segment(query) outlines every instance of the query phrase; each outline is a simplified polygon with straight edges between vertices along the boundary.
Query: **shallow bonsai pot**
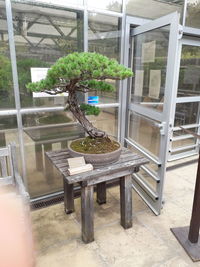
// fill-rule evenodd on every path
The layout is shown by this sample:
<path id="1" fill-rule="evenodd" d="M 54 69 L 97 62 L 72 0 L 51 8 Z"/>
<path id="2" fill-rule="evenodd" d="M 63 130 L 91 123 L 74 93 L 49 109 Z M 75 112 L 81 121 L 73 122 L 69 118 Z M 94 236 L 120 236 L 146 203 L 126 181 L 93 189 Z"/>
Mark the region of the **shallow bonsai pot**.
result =
<path id="1" fill-rule="evenodd" d="M 74 141 L 69 142 L 68 150 L 71 157 L 79 157 L 83 156 L 85 159 L 86 163 L 90 163 L 95 167 L 108 165 L 111 163 L 116 162 L 119 158 L 121 154 L 122 148 L 121 144 L 119 142 L 119 148 L 116 150 L 111 152 L 99 154 L 91 154 L 78 152 L 74 150 L 71 147 L 71 143 L 76 140 L 72 140 Z M 79 139 L 75 139 L 78 140 L 82 140 L 85 138 L 81 138 Z"/>

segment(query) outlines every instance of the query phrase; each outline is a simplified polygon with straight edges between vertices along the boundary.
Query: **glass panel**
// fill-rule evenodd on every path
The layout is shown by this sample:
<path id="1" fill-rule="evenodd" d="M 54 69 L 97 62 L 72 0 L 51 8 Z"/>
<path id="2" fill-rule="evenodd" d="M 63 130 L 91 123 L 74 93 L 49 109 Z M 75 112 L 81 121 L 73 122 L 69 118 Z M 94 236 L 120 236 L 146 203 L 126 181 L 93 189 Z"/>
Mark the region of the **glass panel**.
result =
<path id="1" fill-rule="evenodd" d="M 15 107 L 14 96 L 12 78 L 12 71 L 11 67 L 10 56 L 8 38 L 8 33 L 6 15 L 5 5 L 5 1 L 0 0 L 0 11 L 1 9 L 0 16 L 0 109 L 4 109 L 13 108 Z"/>
<path id="2" fill-rule="evenodd" d="M 159 156 L 160 146 L 160 131 L 158 127 L 156 125 L 158 122 L 151 120 L 148 119 L 133 112 L 131 112 L 130 115 L 129 136 L 130 139 L 137 143 L 146 150 L 157 157 Z"/>
<path id="3" fill-rule="evenodd" d="M 20 173 L 21 173 L 21 161 L 19 147 L 19 139 L 17 125 L 17 119 L 15 115 L 11 115 L 13 116 L 0 116 L 0 149 L 1 147 L 5 147 L 11 142 L 15 142 L 16 146 L 17 155 L 18 165 Z"/>
<path id="4" fill-rule="evenodd" d="M 196 138 L 190 138 L 181 140 L 173 141 L 172 145 L 172 149 L 173 148 L 183 147 L 196 144 Z"/>
<path id="5" fill-rule="evenodd" d="M 15 38 L 16 49 L 20 91 L 21 103 L 22 107 L 41 106 L 63 105 L 66 100 L 64 97 L 49 97 L 33 98 L 32 93 L 27 91 L 26 84 L 31 81 L 31 74 L 30 70 L 32 67 L 39 68 L 48 68 L 59 58 L 75 51 L 83 51 L 83 16 L 81 12 L 77 11 L 60 10 L 60 9 L 35 6 L 17 3 L 16 4 L 12 3 L 13 13 L 13 22 Z"/>
<path id="6" fill-rule="evenodd" d="M 122 0 L 105 0 L 97 1 L 91 0 L 87 0 L 87 5 L 90 7 L 96 8 L 103 9 L 111 11 L 121 12 L 122 8 Z"/>
<path id="7" fill-rule="evenodd" d="M 71 112 L 39 112 L 41 113 L 29 114 L 25 114 L 22 116 L 23 124 L 24 127 L 40 126 L 51 125 L 52 128 L 55 124 L 55 126 L 58 124 L 63 123 L 67 124 L 66 123 L 72 124 L 76 121 L 75 120 Z"/>
<path id="8" fill-rule="evenodd" d="M 135 75 L 132 80 L 132 84 L 131 97 L 132 102 L 136 104 L 140 104 L 144 107 L 154 109 L 159 112 L 163 111 L 164 94 L 165 88 L 166 77 L 167 57 L 168 53 L 169 31 L 169 27 L 167 26 L 158 29 L 152 30 L 148 32 L 144 33 L 138 35 L 133 38 L 133 71 Z"/>
<path id="9" fill-rule="evenodd" d="M 181 59 L 179 76 L 178 93 L 178 97 L 195 96 L 199 96 L 200 94 L 200 46 L 196 46 L 184 45 L 183 44 L 182 49 Z"/>
<path id="10" fill-rule="evenodd" d="M 144 18 L 155 19 L 160 17 L 171 13 L 177 11 L 177 12 L 182 13 L 183 6 L 184 4 L 184 0 L 128 0 L 127 3 L 126 7 L 126 11 L 128 15 L 132 15 L 142 17 Z"/>
<path id="11" fill-rule="evenodd" d="M 183 125 L 194 124 L 198 123 L 199 109 L 199 103 L 197 102 L 193 102 L 195 103 L 180 103 L 176 104 L 176 108 L 175 117 L 174 126 L 179 126 Z"/>
<path id="12" fill-rule="evenodd" d="M 120 18 L 97 14 L 98 13 L 89 13 L 89 17 L 88 40 L 88 48 L 89 52 L 96 52 L 104 55 L 110 58 L 115 58 L 119 63 L 120 59 L 120 30 L 121 20 Z M 98 93 L 100 103 L 109 103 L 118 102 L 118 94 L 119 82 L 109 81 L 116 86 L 116 91 L 110 93 L 106 92 Z M 95 93 L 90 93 L 90 95 L 95 95 Z"/>
<path id="13" fill-rule="evenodd" d="M 77 139 L 78 138 L 86 136 L 81 126 L 75 123 L 71 114 L 63 112 L 57 112 L 55 113 L 45 113 L 29 114 L 23 115 L 24 131 L 25 153 L 26 158 L 27 174 L 28 186 L 30 194 L 32 198 L 61 190 L 63 190 L 63 185 L 62 178 L 58 173 L 56 169 L 52 169 L 52 165 L 48 161 L 45 156 L 45 151 L 52 150 L 58 150 L 62 148 L 67 148 L 69 140 Z M 109 108 L 107 109 L 103 109 L 98 117 L 94 116 L 88 116 L 95 126 L 105 131 L 110 135 L 116 137 L 117 135 L 117 125 L 118 121 L 117 116 L 118 112 L 118 108 Z M 66 122 L 70 119 L 70 122 Z"/>
<path id="14" fill-rule="evenodd" d="M 99 116 L 92 116 L 94 115 L 88 116 L 88 117 L 90 121 L 92 121 L 94 126 L 100 129 L 105 131 L 109 136 L 112 136 L 116 138 L 118 134 L 118 108 L 103 108 L 100 113 Z"/>
<path id="15" fill-rule="evenodd" d="M 190 27 L 199 28 L 200 28 L 200 0 L 187 0 L 187 4 L 186 19 L 185 25 Z"/>
<path id="16" fill-rule="evenodd" d="M 32 198 L 35 197 L 58 191 L 63 189 L 62 177 L 58 173 L 56 169 L 52 169 L 52 165 L 48 161 L 45 156 L 45 151 L 62 149 L 68 147 L 68 141 L 75 139 L 86 136 L 81 126 L 75 122 L 71 114 L 70 113 L 60 112 L 52 113 L 45 113 L 29 114 L 23 115 L 24 131 L 25 152 L 26 160 L 27 173 L 27 177 L 29 192 Z"/>

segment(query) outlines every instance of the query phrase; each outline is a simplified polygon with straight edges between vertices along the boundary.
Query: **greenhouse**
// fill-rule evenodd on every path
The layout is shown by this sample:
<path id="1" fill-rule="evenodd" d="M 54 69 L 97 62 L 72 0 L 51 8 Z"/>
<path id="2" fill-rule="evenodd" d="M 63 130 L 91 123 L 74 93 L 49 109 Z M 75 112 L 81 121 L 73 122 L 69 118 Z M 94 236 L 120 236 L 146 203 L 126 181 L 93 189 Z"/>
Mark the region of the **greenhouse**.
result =
<path id="1" fill-rule="evenodd" d="M 200 127 L 200 0 L 103 0 L 99 1 L 85 0 L 0 0 L 0 150 L 12 143 L 16 148 L 17 167 L 30 202 L 33 231 L 38 243 L 39 258 L 38 266 L 65 266 L 70 261 L 69 266 L 156 266 L 192 266 L 192 262 L 184 253 L 170 230 L 166 233 L 166 228 L 181 226 L 189 225 L 193 198 L 199 151 Z M 84 115 L 87 121 L 116 141 L 129 152 L 122 152 L 122 157 L 126 157 L 126 153 L 136 154 L 141 161 L 131 174 L 131 185 L 133 197 L 133 226 L 129 229 L 131 237 L 121 233 L 124 229 L 115 227 L 115 223 L 119 224 L 119 206 L 126 211 L 127 206 L 122 187 L 129 186 L 118 181 L 120 176 L 128 177 L 129 172 L 121 169 L 109 174 L 112 178 L 104 178 L 107 174 L 102 173 L 102 180 L 97 182 L 88 182 L 86 189 L 82 180 L 76 178 L 71 189 L 71 181 L 64 179 L 65 173 L 55 160 L 59 153 L 68 151 L 71 141 L 90 135 L 91 130 L 86 131 L 70 104 L 71 90 L 70 84 L 75 80 L 76 98 L 82 108 L 92 103 L 93 109 Z M 58 63 L 69 62 L 70 56 L 76 54 L 81 65 L 87 56 L 92 57 L 87 70 L 92 73 L 92 86 L 98 88 L 93 79 L 106 82 L 102 90 L 90 90 L 90 84 L 82 73 L 78 77 L 77 66 L 73 74 L 73 65 L 76 61 L 75 55 L 67 73 L 69 77 L 56 79 L 54 92 L 50 85 L 48 90 L 30 89 L 29 84 L 38 82 L 46 77 L 47 84 L 54 75 L 49 70 Z M 87 201 L 87 193 L 92 195 L 93 191 L 82 193 L 91 185 L 97 193 L 97 202 L 107 204 L 94 207 L 96 212 L 94 247 L 87 247 L 82 243 L 74 221 L 79 222 Z M 144 240 L 137 236 L 132 247 L 126 246 L 138 232 L 152 247 L 152 256 L 134 252 L 134 246 L 141 242 L 140 247 L 148 250 Z M 105 63 L 100 77 L 93 70 L 101 58 L 93 57 L 94 53 L 106 56 L 109 60 Z M 58 258 L 65 254 L 64 246 L 68 246 L 70 256 L 56 262 L 51 249 L 58 250 Z M 71 198 L 75 198 L 76 212 L 69 215 L 61 214 L 64 210 L 55 208 L 64 203 L 66 211 L 75 211 Z M 70 241 L 80 252 L 80 258 L 74 255 L 73 248 L 67 245 Z M 40 216 L 52 222 L 51 226 L 40 221 Z M 4 173 L 5 162 L 0 161 L 1 177 Z M 126 226 L 126 215 L 123 223 L 123 214 L 121 210 L 121 224 Z M 109 162 L 112 170 L 112 162 L 105 158 L 105 169 Z M 106 68 L 113 65 L 113 72 L 106 72 Z M 119 64 L 124 66 L 122 75 L 113 73 L 122 71 Z M 145 230 L 149 228 L 153 229 L 149 237 Z M 173 254 L 172 246 L 176 246 L 177 254 Z M 157 239 L 160 246 L 160 259 L 158 250 Z M 115 242 L 119 243 L 119 247 L 113 248 Z M 62 227 L 55 230 L 60 221 Z M 117 191 L 120 183 L 120 198 Z M 71 79 L 76 70 L 77 77 Z M 173 223 L 177 216 L 178 224 Z M 98 260 L 94 259 L 97 250 Z M 157 227 L 163 229 L 157 233 Z M 84 164 L 77 161 L 77 166 Z M 180 203 L 180 210 L 175 206 Z M 106 201 L 106 186 L 108 192 Z M 81 254 L 84 260 L 81 264 Z M 106 234 L 109 240 L 107 245 Z"/>

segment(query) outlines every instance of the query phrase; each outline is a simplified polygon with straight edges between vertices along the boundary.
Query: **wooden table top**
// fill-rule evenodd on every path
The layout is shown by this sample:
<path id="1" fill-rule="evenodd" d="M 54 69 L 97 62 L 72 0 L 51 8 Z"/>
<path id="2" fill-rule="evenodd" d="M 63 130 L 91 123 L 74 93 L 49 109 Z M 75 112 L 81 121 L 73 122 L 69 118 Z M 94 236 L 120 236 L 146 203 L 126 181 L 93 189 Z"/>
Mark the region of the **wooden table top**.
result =
<path id="1" fill-rule="evenodd" d="M 123 174 L 123 171 L 131 170 L 149 162 L 147 159 L 140 155 L 133 152 L 126 148 L 123 148 L 122 151 L 121 155 L 118 161 L 110 164 L 106 166 L 98 167 L 94 168 L 94 170 L 70 176 L 68 173 L 68 169 L 69 167 L 67 159 L 71 157 L 69 154 L 67 149 L 62 149 L 64 150 L 46 152 L 46 155 L 52 163 L 59 171 L 65 178 L 67 180 L 68 184 L 72 184 L 85 181 L 92 179 L 95 179 L 107 176 L 110 176 L 112 180 L 112 174 L 115 174 L 115 178 L 117 178 L 116 172 L 120 174 L 119 175 Z"/>

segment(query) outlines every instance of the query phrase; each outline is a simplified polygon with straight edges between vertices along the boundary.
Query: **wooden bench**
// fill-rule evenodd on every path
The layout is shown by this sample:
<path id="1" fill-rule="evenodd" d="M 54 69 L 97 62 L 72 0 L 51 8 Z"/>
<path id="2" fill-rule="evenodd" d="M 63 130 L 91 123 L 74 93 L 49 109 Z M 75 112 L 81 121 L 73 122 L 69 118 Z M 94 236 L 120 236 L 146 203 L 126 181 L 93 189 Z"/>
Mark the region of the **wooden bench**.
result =
<path id="1" fill-rule="evenodd" d="M 128 149 L 124 148 L 118 161 L 107 166 L 99 167 L 94 170 L 75 175 L 69 176 L 68 171 L 69 166 L 67 160 L 70 156 L 69 155 L 68 150 L 45 152 L 48 158 L 63 176 L 64 188 L 64 198 L 65 212 L 68 214 L 74 211 L 74 192 L 73 188 L 74 184 L 79 183 L 81 187 L 81 210 L 82 232 L 82 240 L 86 243 L 92 242 L 94 239 L 93 207 L 93 196 L 94 186 L 97 186 L 97 202 L 100 204 L 106 203 L 106 183 L 119 177 L 120 181 L 120 196 L 121 218 L 121 225 L 126 229 L 132 227 L 132 173 L 138 172 L 140 165 L 148 163 L 148 160 L 141 156 L 132 152 Z"/>
<path id="2" fill-rule="evenodd" d="M 29 195 L 25 188 L 22 178 L 19 173 L 18 170 L 16 152 L 16 147 L 14 143 L 10 143 L 7 147 L 3 148 L 0 148 L 0 188 L 5 188 L 5 189 L 9 187 L 11 189 L 11 193 L 16 193 L 22 197 L 24 201 L 28 203 L 29 201 Z"/>

